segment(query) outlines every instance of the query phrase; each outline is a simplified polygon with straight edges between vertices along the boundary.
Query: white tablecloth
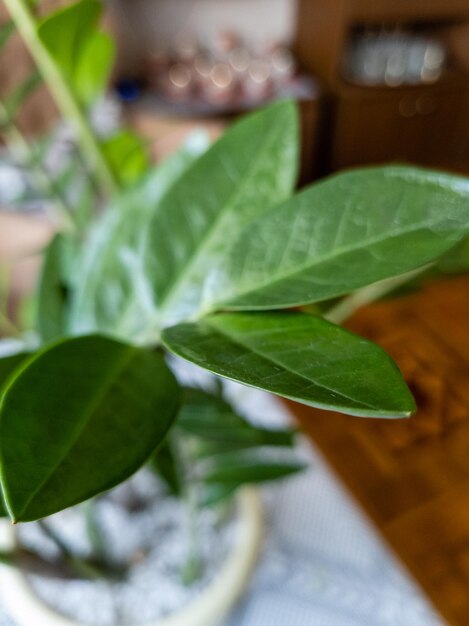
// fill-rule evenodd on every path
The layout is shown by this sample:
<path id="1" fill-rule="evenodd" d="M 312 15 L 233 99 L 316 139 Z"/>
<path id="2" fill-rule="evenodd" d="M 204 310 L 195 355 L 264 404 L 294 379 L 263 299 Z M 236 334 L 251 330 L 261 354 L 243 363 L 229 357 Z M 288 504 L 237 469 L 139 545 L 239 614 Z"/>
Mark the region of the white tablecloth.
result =
<path id="1" fill-rule="evenodd" d="M 265 489 L 267 532 L 264 553 L 248 593 L 226 626 L 440 626 L 444 623 L 434 613 L 420 591 L 411 580 L 326 464 L 319 452 L 303 440 L 300 452 L 310 465 L 310 469 L 302 474 Z M 289 418 L 283 406 L 265 394 L 233 387 L 234 393 L 253 417 L 261 417 L 263 421 L 282 423 Z"/>

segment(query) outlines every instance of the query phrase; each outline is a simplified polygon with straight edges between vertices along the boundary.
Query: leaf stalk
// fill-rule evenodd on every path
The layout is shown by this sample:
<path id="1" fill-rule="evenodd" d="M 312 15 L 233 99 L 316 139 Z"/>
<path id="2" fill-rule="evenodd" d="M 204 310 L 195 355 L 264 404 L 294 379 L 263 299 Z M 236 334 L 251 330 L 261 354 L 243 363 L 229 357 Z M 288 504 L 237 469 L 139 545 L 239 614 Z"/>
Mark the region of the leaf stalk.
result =
<path id="1" fill-rule="evenodd" d="M 336 324 L 341 324 L 353 315 L 359 309 L 381 298 L 387 294 L 402 286 L 427 270 L 431 265 L 425 265 L 425 266 L 396 277 L 375 283 L 359 289 L 342 300 L 323 315 L 327 320 Z"/>
<path id="2" fill-rule="evenodd" d="M 104 191 L 113 196 L 119 189 L 118 181 L 105 157 L 101 146 L 89 124 L 83 109 L 75 97 L 62 72 L 38 35 L 36 18 L 27 0 L 5 0 L 5 4 L 25 44 L 28 48 L 64 117 L 72 124 L 83 151 L 87 156 L 90 167 L 100 181 Z"/>

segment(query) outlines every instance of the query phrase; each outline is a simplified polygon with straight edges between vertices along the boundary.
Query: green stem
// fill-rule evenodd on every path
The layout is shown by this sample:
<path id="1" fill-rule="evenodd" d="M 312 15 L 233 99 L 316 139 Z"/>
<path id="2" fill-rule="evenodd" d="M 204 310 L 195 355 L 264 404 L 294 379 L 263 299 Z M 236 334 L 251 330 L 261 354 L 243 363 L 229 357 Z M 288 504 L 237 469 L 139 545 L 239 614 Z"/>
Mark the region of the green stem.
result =
<path id="1" fill-rule="evenodd" d="M 349 318 L 356 311 L 363 306 L 370 304 L 410 281 L 427 270 L 429 265 L 423 267 L 397 277 L 378 282 L 360 289 L 346 297 L 324 314 L 325 318 L 333 323 L 340 324 Z"/>
<path id="2" fill-rule="evenodd" d="M 197 525 L 197 508 L 195 495 L 190 488 L 187 488 L 184 499 L 186 507 L 187 521 L 187 527 L 189 547 L 188 556 L 182 574 L 182 580 L 184 585 L 191 585 L 201 577 L 201 566 L 199 550 L 199 541 Z"/>
<path id="3" fill-rule="evenodd" d="M 10 552 L 0 551 L 0 563 L 4 565 L 15 567 L 16 565 L 16 558 L 14 550 Z"/>
<path id="4" fill-rule="evenodd" d="M 88 165 L 98 178 L 105 192 L 114 195 L 118 190 L 118 182 L 103 153 L 102 149 L 93 132 L 80 105 L 74 96 L 68 85 L 66 80 L 54 59 L 42 42 L 37 32 L 37 22 L 28 0 L 3 0 L 25 44 L 28 48 L 51 92 L 59 108 L 64 116 L 74 128 L 81 146 L 89 161 Z"/>
<path id="5" fill-rule="evenodd" d="M 102 530 L 96 517 L 96 499 L 90 499 L 82 504 L 86 530 L 93 552 L 97 558 L 104 561 L 106 558 L 106 542 Z"/>
<path id="6" fill-rule="evenodd" d="M 75 555 L 61 538 L 55 532 L 50 525 L 43 520 L 39 520 L 38 524 L 46 536 L 51 540 L 52 540 L 69 566 L 81 577 L 91 579 L 99 579 L 108 578 L 109 572 L 103 570 L 94 564 L 92 564 L 88 561 L 80 558 Z"/>

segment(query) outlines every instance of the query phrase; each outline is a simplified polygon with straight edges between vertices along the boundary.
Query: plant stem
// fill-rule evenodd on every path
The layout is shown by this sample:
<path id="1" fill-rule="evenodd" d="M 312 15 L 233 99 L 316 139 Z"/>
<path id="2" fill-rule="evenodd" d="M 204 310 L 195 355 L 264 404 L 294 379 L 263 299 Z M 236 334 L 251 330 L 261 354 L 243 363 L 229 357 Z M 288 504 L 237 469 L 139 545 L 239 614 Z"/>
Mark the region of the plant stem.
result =
<path id="1" fill-rule="evenodd" d="M 106 557 L 106 546 L 102 530 L 96 518 L 95 504 L 95 500 L 91 499 L 83 503 L 83 511 L 87 535 L 94 553 L 100 560 L 104 560 Z"/>
<path id="2" fill-rule="evenodd" d="M 105 192 L 114 195 L 118 190 L 118 182 L 104 155 L 101 147 L 86 118 L 81 106 L 76 99 L 63 74 L 52 56 L 42 42 L 38 34 L 36 19 L 27 0 L 3 0 L 25 44 L 28 48 L 64 117 L 72 124 L 83 151 L 87 157 L 89 166 L 98 178 Z"/>
<path id="3" fill-rule="evenodd" d="M 198 496 L 195 485 L 193 484 L 191 476 L 192 464 L 188 450 L 187 443 L 179 438 L 173 437 L 173 451 L 174 459 L 178 472 L 180 482 L 181 492 L 180 498 L 185 507 L 186 519 L 186 528 L 188 543 L 188 551 L 186 560 L 181 573 L 181 580 L 184 585 L 191 585 L 201 576 L 201 567 L 199 543 L 199 535 L 197 526 L 198 504 Z"/>
<path id="4" fill-rule="evenodd" d="M 0 551 L 0 562 L 1 564 L 13 567 L 17 564 L 16 563 L 15 552 L 13 551 L 10 552 Z"/>
<path id="5" fill-rule="evenodd" d="M 108 573 L 86 560 L 78 557 L 73 553 L 62 539 L 55 532 L 50 525 L 43 520 L 39 520 L 38 524 L 46 536 L 51 540 L 52 540 L 69 566 L 81 577 L 92 579 L 99 579 L 106 578 Z"/>
<path id="6" fill-rule="evenodd" d="M 325 318 L 333 323 L 340 324 L 350 317 L 356 310 L 381 298 L 392 291 L 410 281 L 427 270 L 429 265 L 425 266 L 397 277 L 378 282 L 358 290 L 341 301 L 324 314 Z"/>
<path id="7" fill-rule="evenodd" d="M 195 495 L 191 489 L 187 488 L 184 500 L 185 500 L 187 519 L 187 527 L 189 547 L 188 556 L 182 574 L 182 580 L 184 585 L 191 585 L 201 576 L 201 567 L 198 544 L 197 515 L 197 508 Z"/>

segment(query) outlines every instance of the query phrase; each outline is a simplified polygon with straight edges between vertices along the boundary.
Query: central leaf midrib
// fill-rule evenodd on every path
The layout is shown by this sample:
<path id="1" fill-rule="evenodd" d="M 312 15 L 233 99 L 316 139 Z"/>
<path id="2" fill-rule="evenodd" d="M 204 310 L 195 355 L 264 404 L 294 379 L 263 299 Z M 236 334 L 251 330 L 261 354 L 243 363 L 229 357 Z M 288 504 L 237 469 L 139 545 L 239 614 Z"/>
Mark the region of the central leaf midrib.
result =
<path id="1" fill-rule="evenodd" d="M 117 374 L 125 368 L 135 355 L 138 349 L 129 347 L 113 369 L 110 371 L 109 375 L 104 378 L 102 388 L 91 397 L 80 426 L 72 440 L 66 448 L 58 461 L 50 470 L 28 499 L 21 511 L 21 515 L 24 515 L 32 501 L 41 491 L 62 464 L 67 455 L 71 452 L 77 443 L 106 394 L 112 386 Z"/>
<path id="2" fill-rule="evenodd" d="M 252 345 L 247 344 L 240 340 L 238 336 L 230 334 L 226 329 L 221 329 L 218 325 L 213 323 L 207 319 L 203 321 L 205 323 L 223 337 L 223 336 L 235 344 L 262 358 L 266 362 L 274 364 L 284 369 L 293 375 L 305 381 L 309 384 L 313 383 L 317 387 L 335 394 L 340 397 L 351 401 L 358 405 L 357 407 L 362 406 L 371 409 L 378 409 L 375 406 L 353 398 L 342 392 L 336 390 L 325 385 L 310 379 L 300 373 L 294 371 L 281 362 L 253 348 Z"/>
<path id="3" fill-rule="evenodd" d="M 239 186 L 235 186 L 233 191 L 227 200 L 223 209 L 218 215 L 211 226 L 204 235 L 199 244 L 192 253 L 178 277 L 172 283 L 170 287 L 161 299 L 160 313 L 167 311 L 169 304 L 178 292 L 200 257 L 206 248 L 210 246 L 211 241 L 218 229 L 220 223 L 229 209 L 235 201 L 243 192 L 247 183 L 252 177 L 252 171 L 257 168 L 262 156 L 276 135 L 277 128 L 271 133 L 266 133 L 262 146 L 253 160 L 248 162 L 245 169 L 242 174 L 243 180 Z"/>
<path id="4" fill-rule="evenodd" d="M 250 294 L 255 293 L 263 289 L 293 278 L 298 274 L 318 267 L 332 260 L 337 260 L 341 257 L 350 253 L 355 252 L 386 241 L 426 228 L 430 228 L 435 223 L 435 219 L 430 222 L 423 222 L 412 228 L 396 231 L 392 234 L 385 237 L 381 236 L 362 241 L 359 245 L 354 245 L 334 250 L 334 253 L 329 253 L 305 263 L 284 274 L 276 276 L 274 280 L 261 282 L 253 288 L 246 289 L 245 291 L 239 291 L 228 300 L 220 300 L 213 303 L 213 308 L 224 304 L 229 306 L 231 303 L 235 303 L 237 299 L 245 297 Z"/>

